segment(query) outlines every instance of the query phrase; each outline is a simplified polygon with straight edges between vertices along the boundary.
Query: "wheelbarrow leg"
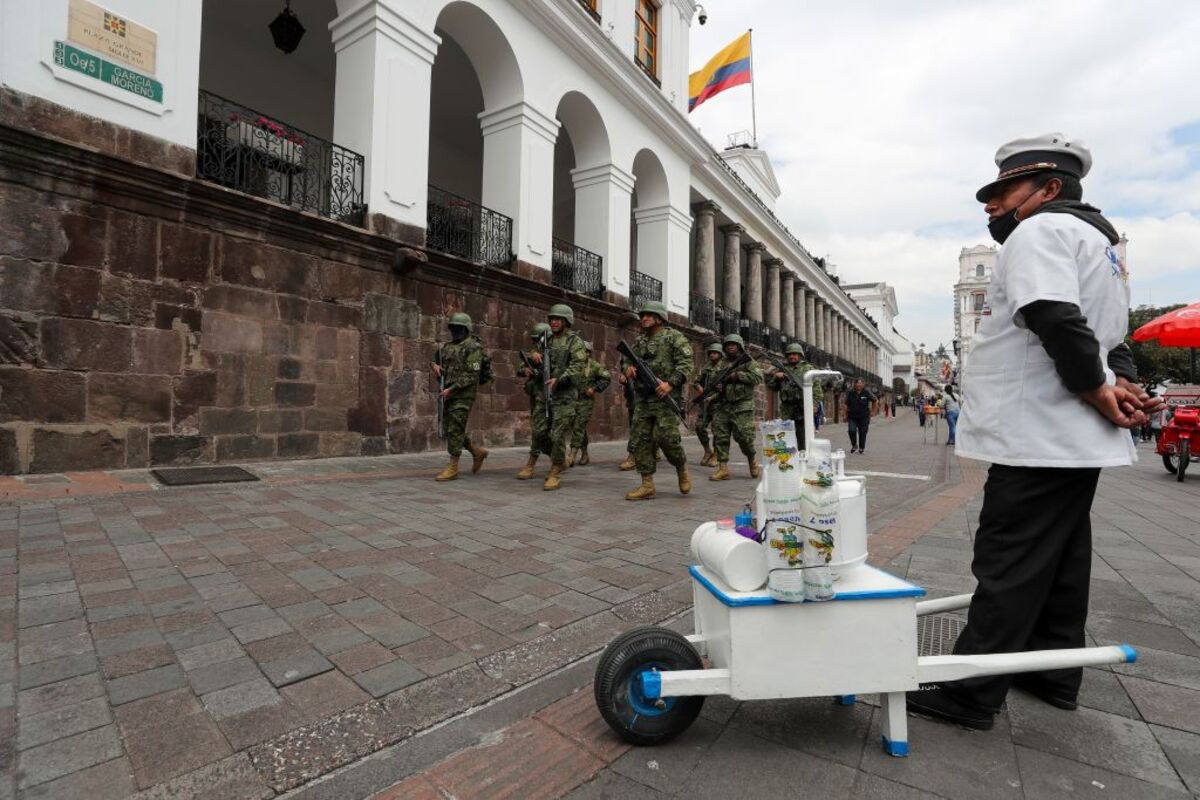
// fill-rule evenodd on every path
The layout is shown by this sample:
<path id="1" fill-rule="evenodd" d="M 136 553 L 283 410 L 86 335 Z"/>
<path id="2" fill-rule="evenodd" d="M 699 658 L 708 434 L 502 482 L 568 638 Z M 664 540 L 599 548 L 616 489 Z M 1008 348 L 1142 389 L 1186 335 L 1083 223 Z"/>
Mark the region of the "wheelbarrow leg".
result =
<path id="1" fill-rule="evenodd" d="M 907 733 L 906 692 L 893 692 L 880 695 L 882 747 L 888 754 L 897 757 L 906 757 L 909 751 Z"/>

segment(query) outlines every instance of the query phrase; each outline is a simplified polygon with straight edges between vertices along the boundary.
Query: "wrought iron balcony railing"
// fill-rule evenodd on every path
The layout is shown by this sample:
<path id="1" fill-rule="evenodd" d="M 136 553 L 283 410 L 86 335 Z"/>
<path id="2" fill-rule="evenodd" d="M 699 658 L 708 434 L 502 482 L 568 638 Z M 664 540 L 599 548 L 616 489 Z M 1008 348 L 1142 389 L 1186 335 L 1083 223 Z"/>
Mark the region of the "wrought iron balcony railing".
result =
<path id="1" fill-rule="evenodd" d="M 716 331 L 716 315 L 715 311 L 716 305 L 713 299 L 692 292 L 689 297 L 689 322 L 694 326 Z"/>
<path id="2" fill-rule="evenodd" d="M 662 282 L 646 274 L 631 269 L 630 278 L 630 300 L 632 308 L 636 309 L 640 307 L 643 302 L 651 300 L 662 301 Z"/>
<path id="3" fill-rule="evenodd" d="M 742 324 L 742 319 L 740 313 L 727 306 L 719 303 L 715 303 L 715 313 L 717 328 L 721 334 L 726 335 L 740 332 Z"/>
<path id="4" fill-rule="evenodd" d="M 766 326 L 761 321 L 747 318 L 741 319 L 741 334 L 746 344 L 749 345 L 753 344 L 761 346 L 765 346 L 765 330 Z"/>
<path id="5" fill-rule="evenodd" d="M 427 219 L 426 242 L 427 247 L 457 256 L 466 260 L 491 266 L 507 266 L 513 261 L 511 218 L 459 196 L 430 185 L 427 204 Z"/>
<path id="6" fill-rule="evenodd" d="M 765 326 L 765 337 L 766 341 L 765 346 L 770 350 L 776 352 L 782 352 L 785 345 L 785 337 L 780 330 L 769 326 Z"/>
<path id="7" fill-rule="evenodd" d="M 297 209 L 355 225 L 364 225 L 366 206 L 364 200 L 365 159 L 362 155 L 270 118 L 244 106 L 206 91 L 200 91 L 197 134 L 197 177 L 247 194 L 272 200 Z"/>
<path id="8" fill-rule="evenodd" d="M 597 254 L 564 240 L 553 238 L 552 243 L 552 285 L 593 297 L 602 298 L 605 290 L 603 283 L 602 257 Z"/>

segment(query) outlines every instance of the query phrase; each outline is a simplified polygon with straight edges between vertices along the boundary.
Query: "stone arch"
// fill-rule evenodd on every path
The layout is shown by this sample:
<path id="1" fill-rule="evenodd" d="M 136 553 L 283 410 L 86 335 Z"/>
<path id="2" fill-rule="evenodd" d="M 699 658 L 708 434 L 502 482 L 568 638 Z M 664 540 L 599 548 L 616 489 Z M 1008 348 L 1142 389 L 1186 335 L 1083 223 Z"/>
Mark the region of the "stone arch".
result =
<path id="1" fill-rule="evenodd" d="M 435 30 L 440 35 L 449 35 L 466 54 L 475 70 L 482 92 L 485 110 L 504 108 L 524 99 L 524 81 L 516 56 L 506 36 L 491 16 L 477 6 L 464 0 L 455 0 L 442 8 L 436 19 Z"/>
<path id="2" fill-rule="evenodd" d="M 632 173 L 635 179 L 634 190 L 636 201 L 634 209 L 664 207 L 670 204 L 669 185 L 665 169 L 657 155 L 647 148 L 643 148 L 635 156 L 632 167 Z"/>

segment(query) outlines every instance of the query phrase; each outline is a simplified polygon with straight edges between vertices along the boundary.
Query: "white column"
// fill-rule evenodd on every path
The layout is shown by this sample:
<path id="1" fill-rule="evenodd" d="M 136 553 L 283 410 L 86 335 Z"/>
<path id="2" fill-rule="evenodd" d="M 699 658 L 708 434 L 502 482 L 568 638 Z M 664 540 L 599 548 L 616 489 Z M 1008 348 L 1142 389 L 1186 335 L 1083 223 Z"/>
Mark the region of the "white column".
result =
<path id="1" fill-rule="evenodd" d="M 441 39 L 431 30 L 423 29 L 401 16 L 380 0 L 368 0 L 347 14 L 338 17 L 329 25 L 336 57 L 333 140 L 365 157 L 364 198 L 371 213 L 378 213 L 422 230 L 427 226 L 426 209 L 428 186 L 430 88 L 432 67 Z"/>
<path id="2" fill-rule="evenodd" d="M 789 337 L 796 337 L 796 312 L 794 282 L 794 275 L 785 269 L 782 262 L 776 259 L 776 265 L 779 271 L 780 288 L 779 293 L 780 317 L 779 321 L 782 332 Z"/>
<path id="3" fill-rule="evenodd" d="M 554 117 L 544 114 L 523 100 L 503 108 L 486 110 L 479 115 L 484 142 L 483 155 L 482 205 L 513 218 L 513 246 L 517 259 L 549 270 L 551 265 L 554 148 L 560 124 Z"/>
<path id="4" fill-rule="evenodd" d="M 821 346 L 817 342 L 817 329 L 819 310 L 816 299 L 815 293 L 810 289 L 806 291 L 805 304 L 805 324 L 803 337 L 808 344 L 819 348 Z"/>
<path id="5" fill-rule="evenodd" d="M 640 208 L 632 212 L 637 228 L 637 248 L 635 269 L 663 282 L 663 300 L 669 311 L 684 316 L 688 314 L 690 232 L 692 223 L 691 214 L 668 205 L 658 207 Z"/>
<path id="6" fill-rule="evenodd" d="M 602 256 L 603 283 L 608 291 L 627 296 L 629 292 L 630 252 L 630 233 L 631 197 L 634 184 L 633 176 L 612 164 L 571 171 L 575 191 L 575 243 Z"/>
<path id="7" fill-rule="evenodd" d="M 795 325 L 794 336 L 804 341 L 806 345 L 811 344 L 811 338 L 807 333 L 807 320 L 808 316 L 807 309 L 808 304 L 807 293 L 802 282 L 797 277 L 794 282 L 795 310 Z"/>

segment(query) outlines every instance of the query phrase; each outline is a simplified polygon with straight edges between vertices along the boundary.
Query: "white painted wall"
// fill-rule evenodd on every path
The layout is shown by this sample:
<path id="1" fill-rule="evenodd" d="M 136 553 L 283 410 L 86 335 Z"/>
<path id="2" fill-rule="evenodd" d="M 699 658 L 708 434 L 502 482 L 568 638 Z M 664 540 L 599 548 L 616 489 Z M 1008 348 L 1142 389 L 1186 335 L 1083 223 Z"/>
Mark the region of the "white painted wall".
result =
<path id="1" fill-rule="evenodd" d="M 54 64 L 54 42 L 68 40 L 68 0 L 0 0 L 0 84 L 74 109 L 86 114 L 188 147 L 195 147 L 198 68 L 200 47 L 201 7 L 199 0 L 164 2 L 160 0 L 103 0 L 98 4 L 122 17 L 157 32 L 157 53 L 155 75 L 148 76 L 163 83 L 163 103 L 157 103 Z"/>

